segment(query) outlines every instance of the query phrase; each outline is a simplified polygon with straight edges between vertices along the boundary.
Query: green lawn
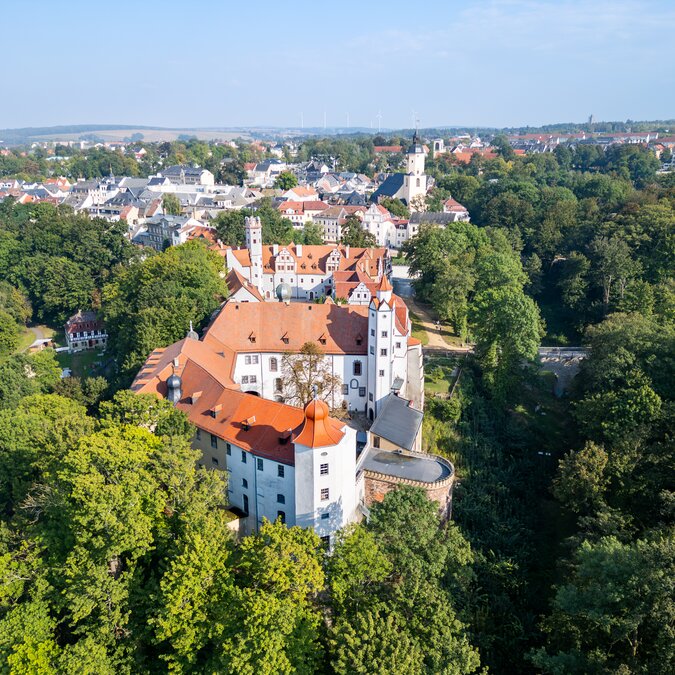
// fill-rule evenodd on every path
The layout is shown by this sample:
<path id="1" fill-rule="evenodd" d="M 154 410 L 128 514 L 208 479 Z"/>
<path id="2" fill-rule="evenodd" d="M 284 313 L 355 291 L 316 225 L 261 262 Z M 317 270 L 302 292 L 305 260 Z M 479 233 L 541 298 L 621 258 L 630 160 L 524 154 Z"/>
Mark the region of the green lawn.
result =
<path id="1" fill-rule="evenodd" d="M 21 352 L 26 350 L 36 339 L 35 333 L 26 326 L 22 331 L 19 339 L 19 343 L 16 352 Z M 55 330 L 45 325 L 36 325 L 35 328 L 39 329 L 42 333 L 44 338 L 54 338 L 55 334 Z"/>
<path id="2" fill-rule="evenodd" d="M 73 377 L 81 377 L 94 376 L 99 374 L 99 367 L 95 364 L 104 360 L 105 356 L 98 350 L 85 350 L 87 351 L 76 352 L 71 354 L 65 351 L 57 353 L 57 360 L 62 368 L 71 368 Z"/>
<path id="3" fill-rule="evenodd" d="M 409 314 L 412 326 L 412 337 L 419 339 L 422 345 L 428 344 L 429 339 L 426 331 L 420 322 L 419 318 L 413 312 L 409 310 Z"/>
<path id="4" fill-rule="evenodd" d="M 447 358 L 430 358 L 425 364 L 425 394 L 448 393 L 454 380 L 452 373 L 457 364 L 455 359 Z"/>

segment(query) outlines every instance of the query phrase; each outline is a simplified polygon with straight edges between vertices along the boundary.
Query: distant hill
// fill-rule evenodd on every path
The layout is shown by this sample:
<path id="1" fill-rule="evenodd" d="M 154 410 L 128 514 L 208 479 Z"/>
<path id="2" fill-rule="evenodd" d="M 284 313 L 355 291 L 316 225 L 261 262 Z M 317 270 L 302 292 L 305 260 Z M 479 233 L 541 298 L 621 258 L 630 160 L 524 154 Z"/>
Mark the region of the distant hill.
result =
<path id="1" fill-rule="evenodd" d="M 0 130 L 0 145 L 22 145 L 37 141 L 69 141 L 84 140 L 107 141 L 127 141 L 142 140 L 148 142 L 171 141 L 194 138 L 205 141 L 242 139 L 247 140 L 254 138 L 265 140 L 273 140 L 314 136 L 355 136 L 360 135 L 411 136 L 414 130 L 410 128 L 377 130 L 366 127 L 226 127 L 170 128 L 136 125 L 90 124 L 44 127 L 31 127 Z M 584 123 L 558 123 L 534 127 L 508 127 L 440 126 L 420 129 L 420 134 L 428 138 L 469 133 L 473 135 L 484 135 L 524 133 L 572 133 L 580 131 L 590 131 L 604 133 L 658 131 L 662 133 L 672 133 L 675 128 L 675 119 L 648 121 L 624 121 Z"/>

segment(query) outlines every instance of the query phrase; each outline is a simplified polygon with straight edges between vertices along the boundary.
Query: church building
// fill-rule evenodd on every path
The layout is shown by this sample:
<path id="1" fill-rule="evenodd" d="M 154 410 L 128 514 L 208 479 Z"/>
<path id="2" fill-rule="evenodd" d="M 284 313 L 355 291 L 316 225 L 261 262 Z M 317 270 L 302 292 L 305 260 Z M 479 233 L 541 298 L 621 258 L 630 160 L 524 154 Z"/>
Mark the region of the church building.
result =
<path id="1" fill-rule="evenodd" d="M 426 196 L 428 185 L 427 177 L 425 173 L 425 150 L 419 139 L 416 131 L 413 136 L 412 143 L 407 150 L 406 165 L 406 173 L 394 173 L 388 177 L 371 196 L 371 201 L 378 203 L 381 198 L 394 198 L 399 199 L 409 206 L 414 206 L 414 198 Z"/>

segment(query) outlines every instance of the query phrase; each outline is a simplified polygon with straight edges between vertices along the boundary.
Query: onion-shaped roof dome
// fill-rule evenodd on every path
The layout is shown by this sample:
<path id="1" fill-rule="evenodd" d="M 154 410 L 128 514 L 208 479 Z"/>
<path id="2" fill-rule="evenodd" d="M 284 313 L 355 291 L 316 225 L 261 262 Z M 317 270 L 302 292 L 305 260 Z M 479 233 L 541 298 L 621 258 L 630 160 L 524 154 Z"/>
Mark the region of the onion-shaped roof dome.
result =
<path id="1" fill-rule="evenodd" d="M 286 283 L 280 283 L 276 289 L 276 297 L 282 302 L 288 302 L 291 298 L 292 294 L 292 290 L 290 286 Z"/>
<path id="2" fill-rule="evenodd" d="M 182 383 L 180 377 L 173 373 L 167 380 L 167 387 L 171 389 L 179 389 Z"/>

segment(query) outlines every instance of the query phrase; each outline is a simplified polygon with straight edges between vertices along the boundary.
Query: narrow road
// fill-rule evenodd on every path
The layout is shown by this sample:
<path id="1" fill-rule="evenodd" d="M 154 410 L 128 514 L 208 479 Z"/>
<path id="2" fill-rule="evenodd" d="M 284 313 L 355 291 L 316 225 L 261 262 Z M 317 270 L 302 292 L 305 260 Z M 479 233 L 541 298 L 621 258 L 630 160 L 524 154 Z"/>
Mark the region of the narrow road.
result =
<path id="1" fill-rule="evenodd" d="M 443 326 L 436 327 L 436 320 L 430 315 L 429 311 L 416 302 L 409 274 L 409 267 L 402 265 L 395 265 L 393 269 L 393 284 L 395 292 L 403 299 L 411 312 L 415 314 L 418 320 L 428 337 L 428 344 L 423 345 L 423 350 L 435 351 L 439 350 L 450 351 L 463 354 L 471 351 L 473 347 L 448 343 L 443 336 L 444 334 L 451 335 Z"/>

